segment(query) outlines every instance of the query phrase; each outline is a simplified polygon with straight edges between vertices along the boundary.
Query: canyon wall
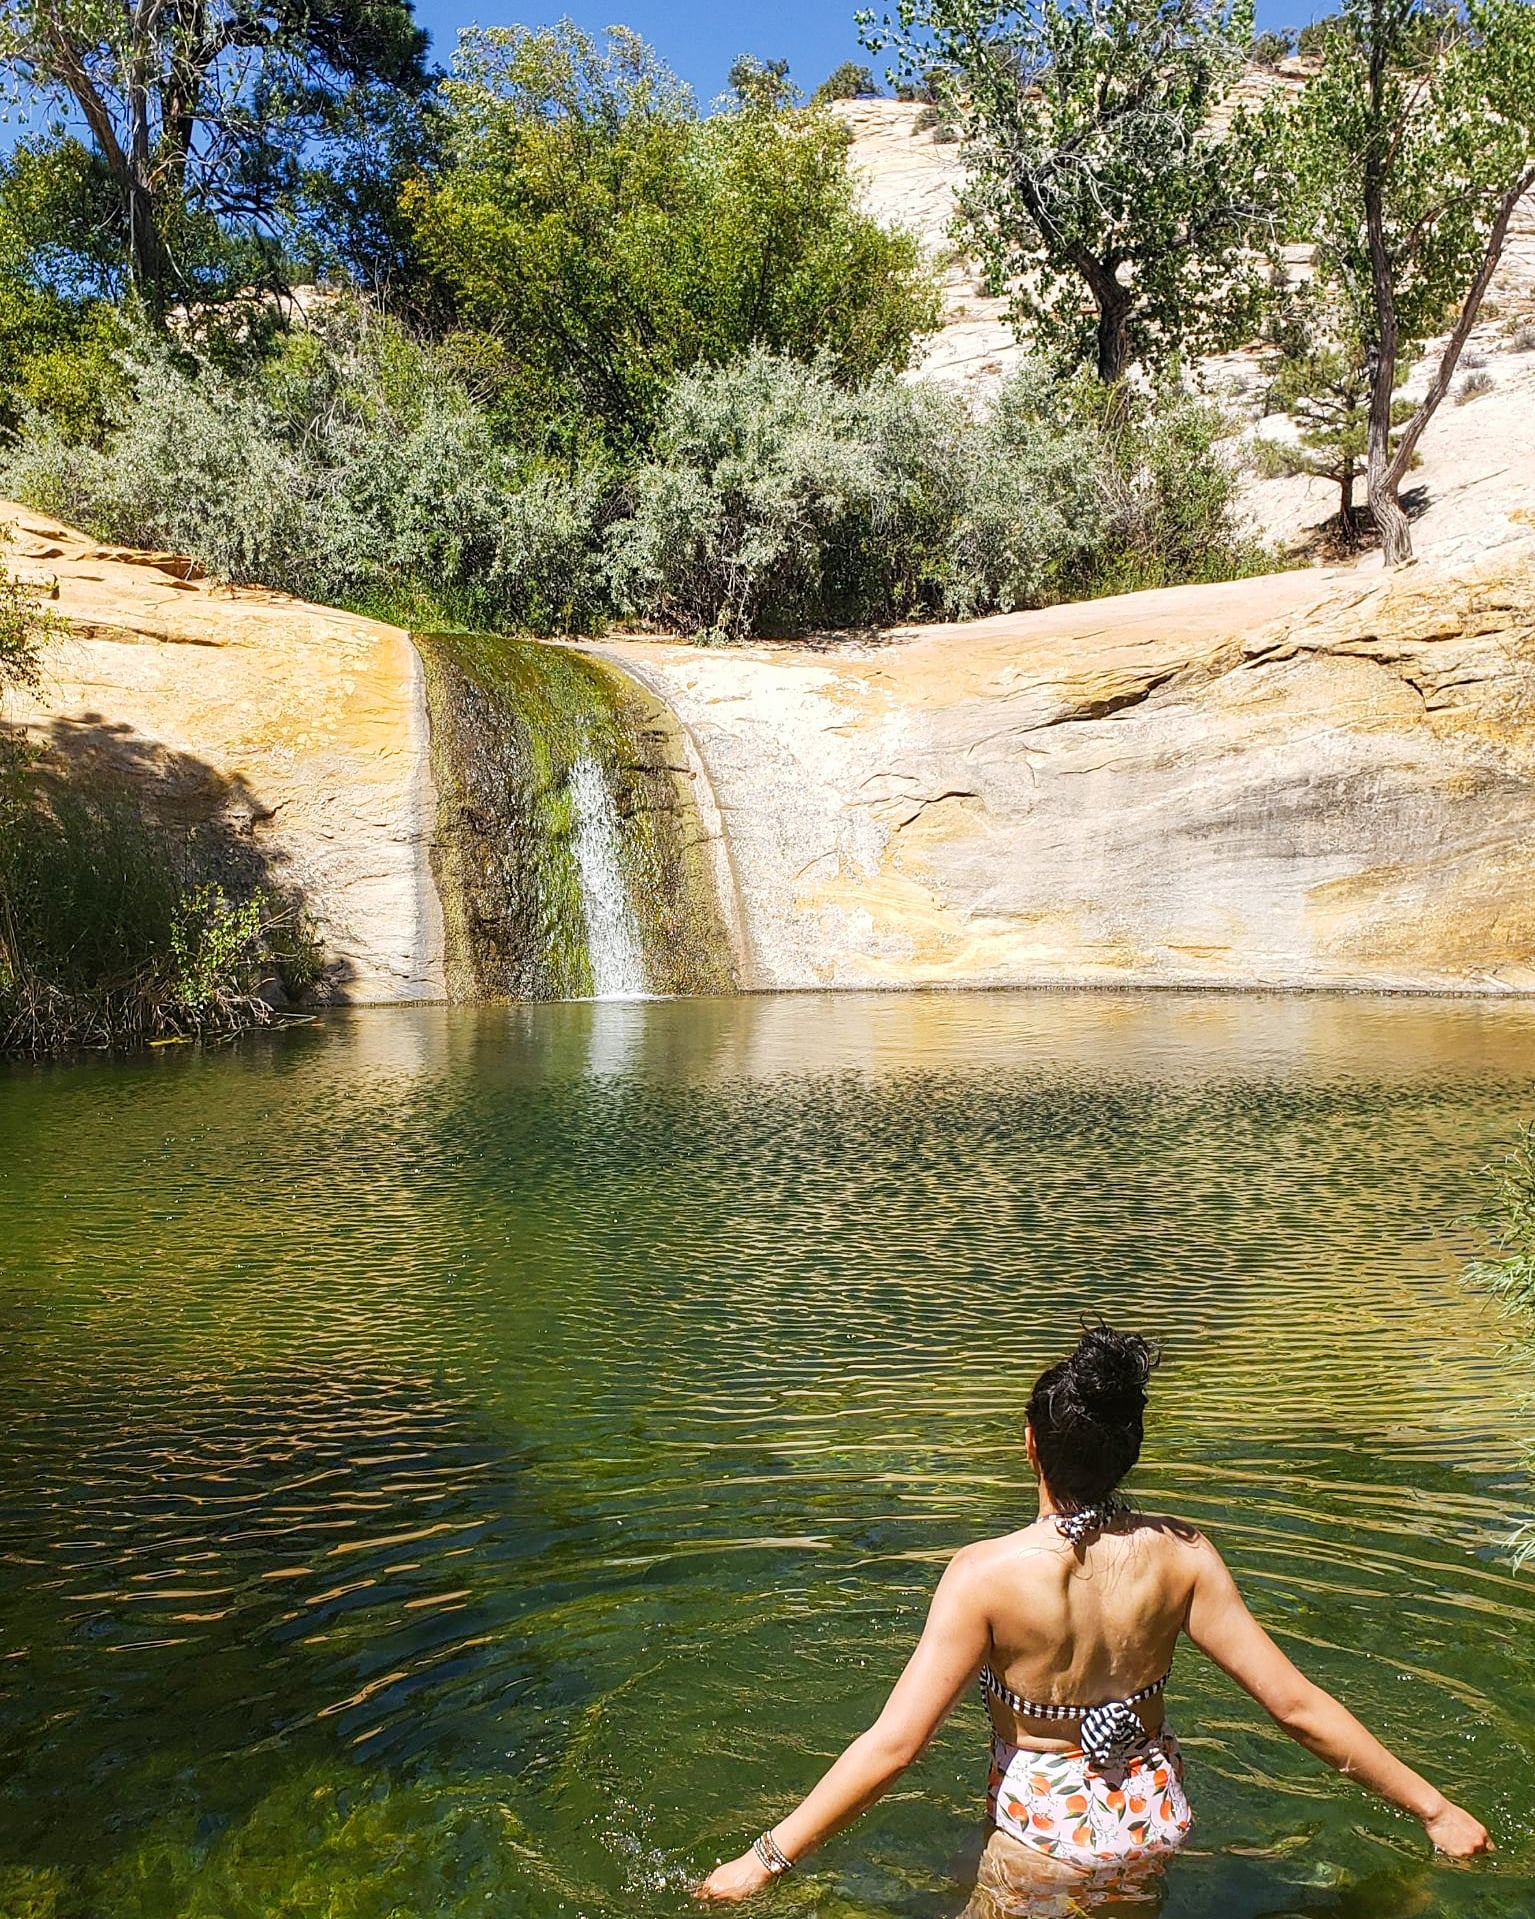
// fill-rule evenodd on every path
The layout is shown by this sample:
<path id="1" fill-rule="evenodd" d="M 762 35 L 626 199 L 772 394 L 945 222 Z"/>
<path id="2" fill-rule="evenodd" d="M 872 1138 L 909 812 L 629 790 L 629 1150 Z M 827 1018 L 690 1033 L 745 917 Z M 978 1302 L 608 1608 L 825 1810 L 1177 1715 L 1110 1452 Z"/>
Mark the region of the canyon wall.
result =
<path id="1" fill-rule="evenodd" d="M 213 587 L 177 556 L 110 549 L 21 505 L 0 501 L 6 567 L 41 591 L 68 631 L 45 651 L 43 685 L 8 702 L 7 715 L 42 749 L 53 769 L 74 782 L 126 797 L 173 849 L 188 848 L 195 877 L 260 880 L 306 905 L 324 951 L 328 996 L 354 1002 L 438 998 L 445 993 L 441 915 L 428 864 L 435 814 L 420 663 L 406 633 L 386 625 L 274 593 Z"/>
<path id="2" fill-rule="evenodd" d="M 1137 983 L 1535 992 L 1535 541 L 1525 536 L 1466 566 L 1424 563 L 1395 574 L 1311 570 L 890 634 L 881 644 L 704 649 L 662 640 L 614 640 L 592 648 L 663 700 L 684 729 L 667 776 L 691 783 L 702 865 L 720 894 L 721 976 L 750 988 Z M 189 838 L 212 825 L 219 845 L 307 903 L 325 946 L 333 995 L 356 1001 L 440 998 L 448 992 L 433 855 L 442 866 L 420 659 L 402 631 L 272 594 L 211 588 L 172 556 L 118 552 L 12 505 L 9 565 L 42 588 L 71 630 L 49 650 L 45 685 L 10 711 L 60 768 L 135 796 L 150 821 Z"/>
<path id="3" fill-rule="evenodd" d="M 712 787 L 741 897 L 748 947 L 744 982 L 759 987 L 1149 983 L 1520 992 L 1535 990 L 1535 541 L 1465 569 L 1412 568 L 1394 577 L 1306 571 L 1217 586 L 1182 588 L 908 633 L 850 655 L 767 647 L 714 651 L 636 640 L 602 649 L 664 697 L 688 729 Z"/>

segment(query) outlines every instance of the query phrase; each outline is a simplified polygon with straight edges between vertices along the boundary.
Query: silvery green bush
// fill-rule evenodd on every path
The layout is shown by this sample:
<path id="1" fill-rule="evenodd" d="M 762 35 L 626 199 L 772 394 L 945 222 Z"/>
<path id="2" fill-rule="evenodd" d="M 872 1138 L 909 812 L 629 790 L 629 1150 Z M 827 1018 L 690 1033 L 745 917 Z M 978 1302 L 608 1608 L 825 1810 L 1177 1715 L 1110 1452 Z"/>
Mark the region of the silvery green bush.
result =
<path id="1" fill-rule="evenodd" d="M 107 539 L 188 552 L 214 576 L 361 607 L 419 626 L 442 619 L 543 632 L 589 630 L 615 617 L 715 641 L 981 614 L 1187 579 L 1229 577 L 1262 563 L 1236 526 L 1234 473 L 1221 452 L 1221 416 L 1175 389 L 1153 396 L 1027 366 L 979 410 L 953 392 L 883 374 L 850 387 L 828 358 L 807 364 L 760 349 L 673 380 L 644 454 L 551 465 L 510 446 L 492 411 L 474 397 L 449 354 L 357 306 L 339 303 L 263 358 L 233 362 L 140 338 L 125 354 L 125 394 L 101 447 L 73 445 L 40 416 L 5 457 L 0 486 Z"/>
<path id="2" fill-rule="evenodd" d="M 1221 453 L 1221 415 L 1174 388 L 1154 397 L 1026 366 L 978 413 L 953 394 L 887 375 L 849 392 L 829 372 L 760 352 L 677 379 L 667 396 L 649 458 L 629 476 L 627 510 L 608 530 L 608 576 L 614 603 L 627 615 L 712 640 L 941 615 L 962 618 L 1191 578 L 1225 577 L 1255 569 L 1264 557 L 1243 537 L 1235 511 L 1237 473 Z"/>
<path id="3" fill-rule="evenodd" d="M 596 473 L 551 474 L 499 444 L 487 418 L 435 350 L 358 308 L 339 306 L 311 332 L 292 334 L 266 362 L 241 369 L 143 337 L 127 353 L 128 392 L 102 448 L 68 444 L 47 422 L 36 420 L 4 461 L 3 481 L 21 496 L 103 538 L 188 553 L 221 580 L 271 586 L 315 599 L 512 625 L 580 624 L 595 612 L 585 587 L 599 577 L 591 556 L 604 485 Z"/>
<path id="4" fill-rule="evenodd" d="M 758 350 L 719 368 L 689 372 L 672 383 L 649 458 L 628 476 L 625 514 L 610 527 L 607 544 L 609 586 L 619 611 L 704 638 L 735 639 L 757 631 L 781 633 L 920 612 L 938 596 L 943 533 L 959 505 L 963 463 L 954 457 L 968 430 L 960 402 L 933 389 L 908 386 L 887 375 L 851 391 L 835 382 L 829 363 L 803 364 Z"/>

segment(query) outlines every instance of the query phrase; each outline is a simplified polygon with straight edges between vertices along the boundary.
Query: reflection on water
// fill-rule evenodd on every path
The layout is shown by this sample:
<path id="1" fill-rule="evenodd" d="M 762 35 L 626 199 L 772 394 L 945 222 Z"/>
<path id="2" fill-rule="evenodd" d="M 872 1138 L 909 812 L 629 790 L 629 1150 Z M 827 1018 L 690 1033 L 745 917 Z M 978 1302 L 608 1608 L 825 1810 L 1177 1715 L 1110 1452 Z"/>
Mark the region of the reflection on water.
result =
<path id="1" fill-rule="evenodd" d="M 1535 1581 L 1512 1574 L 1498 1544 L 1532 1497 L 1519 1463 L 1529 1420 L 1505 1326 L 1455 1284 L 1457 1229 L 1479 1165 L 1535 1107 L 1535 1008 L 1313 998 L 873 996 L 367 1012 L 233 1052 L 10 1074 L 0 1081 L 0 1352 L 0 1910 L 43 1915 L 619 1915 L 681 1911 L 688 1878 L 775 1817 L 882 1700 L 947 1552 L 1025 1509 L 1018 1412 L 1032 1373 L 1099 1312 L 1162 1335 L 1168 1350 L 1138 1494 L 1214 1531 L 1263 1617 L 1310 1670 L 1494 1825 L 1502 1850 L 1474 1873 L 1432 1865 L 1413 1826 L 1334 1783 L 1191 1653 L 1171 1689 L 1201 1826 L 1159 1894 L 1171 1916 L 1529 1914 L 1535 1910 Z M 845 1919 L 938 1919 L 962 1907 L 982 1835 L 983 1719 L 968 1703 L 890 1800 L 775 1895 L 775 1909 Z"/>

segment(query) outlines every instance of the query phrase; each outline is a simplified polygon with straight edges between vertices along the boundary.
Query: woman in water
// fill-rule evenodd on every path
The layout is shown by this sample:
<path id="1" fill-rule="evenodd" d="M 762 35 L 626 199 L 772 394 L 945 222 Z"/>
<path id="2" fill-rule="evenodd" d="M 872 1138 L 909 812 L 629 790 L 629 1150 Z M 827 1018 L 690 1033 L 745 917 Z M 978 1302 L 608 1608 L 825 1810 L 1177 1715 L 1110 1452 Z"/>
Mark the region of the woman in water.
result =
<path id="1" fill-rule="evenodd" d="M 993 1724 L 987 1838 L 969 1919 L 984 1919 L 1030 1889 L 1124 1879 L 1176 1851 L 1192 1827 L 1179 1746 L 1165 1720 L 1163 1692 L 1181 1632 L 1256 1699 L 1284 1731 L 1325 1762 L 1419 1819 L 1436 1849 L 1461 1857 L 1489 1849 L 1486 1828 L 1385 1748 L 1339 1702 L 1304 1677 L 1253 1618 L 1215 1547 L 1189 1525 L 1127 1507 L 1117 1489 L 1139 1456 L 1153 1351 L 1143 1339 L 1101 1326 L 1085 1332 L 1074 1353 L 1041 1373 L 1027 1406 L 1026 1448 L 1037 1483 L 1039 1516 L 1020 1530 L 961 1548 L 941 1578 L 919 1643 L 875 1724 L 852 1743 L 802 1802 L 740 1857 L 717 1868 L 697 1891 L 707 1901 L 735 1903 L 759 1891 L 877 1801 L 916 1759 L 968 1687 L 978 1680 Z"/>

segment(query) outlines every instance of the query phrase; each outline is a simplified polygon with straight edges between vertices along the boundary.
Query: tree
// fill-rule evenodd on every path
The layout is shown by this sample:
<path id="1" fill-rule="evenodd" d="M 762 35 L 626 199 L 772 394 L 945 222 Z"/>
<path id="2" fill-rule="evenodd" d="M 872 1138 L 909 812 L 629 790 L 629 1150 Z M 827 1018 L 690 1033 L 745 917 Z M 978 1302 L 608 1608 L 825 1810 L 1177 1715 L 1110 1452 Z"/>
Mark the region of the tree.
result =
<path id="1" fill-rule="evenodd" d="M 728 72 L 727 84 L 737 106 L 768 111 L 782 110 L 797 104 L 802 97 L 790 74 L 789 63 L 786 59 L 765 60 L 743 53 L 734 60 Z"/>
<path id="2" fill-rule="evenodd" d="M 426 85 L 424 33 L 414 25 L 408 0 L 241 0 L 6 0 L 0 16 L 0 62 L 14 95 L 49 101 L 81 124 L 112 188 L 121 241 L 132 280 L 152 312 L 197 291 L 199 259 L 211 234 L 225 228 L 272 241 L 310 144 L 322 135 L 353 87 L 375 83 L 416 92 Z"/>
<path id="3" fill-rule="evenodd" d="M 0 165 L 0 431 L 14 433 L 28 414 L 44 416 L 71 439 L 98 439 L 123 383 L 117 355 L 125 334 L 113 296 L 120 291 L 120 259 L 101 235 L 114 207 L 109 181 L 81 143 L 55 133 L 21 143 Z"/>
<path id="4" fill-rule="evenodd" d="M 849 60 L 838 65 L 812 94 L 812 103 L 824 103 L 838 100 L 879 98 L 879 88 L 870 69 L 866 66 Z"/>
<path id="5" fill-rule="evenodd" d="M 1284 28 L 1260 33 L 1253 39 L 1249 57 L 1254 64 L 1266 68 L 1274 68 L 1296 51 L 1298 37 L 1293 29 Z"/>
<path id="6" fill-rule="evenodd" d="M 418 92 L 370 83 L 349 89 L 328 115 L 323 137 L 312 140 L 303 154 L 291 197 L 295 247 L 312 273 L 343 273 L 355 286 L 380 298 L 389 308 L 441 328 L 452 317 L 444 288 L 425 268 L 402 199 L 408 182 L 434 177 L 444 164 L 442 114 L 434 91 Z"/>
<path id="7" fill-rule="evenodd" d="M 1271 392 L 1272 403 L 1295 420 L 1298 430 L 1297 442 L 1260 441 L 1261 455 L 1270 472 L 1300 474 L 1332 480 L 1339 488 L 1338 528 L 1341 539 L 1348 547 L 1359 544 L 1360 529 L 1355 491 L 1364 470 L 1368 446 L 1370 374 L 1363 352 L 1356 347 L 1314 342 L 1281 360 Z M 1412 414 L 1411 404 L 1400 400 L 1393 404 L 1393 422 L 1399 427 Z"/>
<path id="8" fill-rule="evenodd" d="M 908 360 L 913 334 L 936 323 L 936 299 L 912 238 L 888 232 L 860 210 L 847 165 L 848 133 L 830 112 L 745 103 L 700 120 L 689 93 L 633 34 L 616 28 L 601 45 L 568 23 L 552 30 L 498 29 L 466 31 L 445 93 L 450 164 L 439 181 L 416 182 L 406 193 L 421 250 L 455 292 L 467 319 L 498 342 L 508 368 L 507 403 L 518 435 L 603 432 L 618 443 L 642 442 L 668 378 L 697 362 L 719 364 L 753 344 L 805 359 L 824 347 L 847 380 Z"/>
<path id="9" fill-rule="evenodd" d="M 1370 381 L 1367 460 L 1370 505 L 1388 567 L 1411 559 L 1411 537 L 1398 492 L 1424 431 L 1444 397 L 1505 245 L 1513 210 L 1535 183 L 1535 9 L 1525 0 L 1468 0 L 1463 14 L 1414 0 L 1348 0 L 1326 36 L 1322 68 L 1294 106 L 1288 130 L 1297 236 L 1314 246 L 1318 274 L 1341 298 L 1364 348 Z M 1422 400 L 1393 435 L 1394 396 L 1398 361 L 1448 327 Z"/>
<path id="10" fill-rule="evenodd" d="M 1261 284 L 1248 250 L 1266 243 L 1272 228 L 1255 121 L 1239 109 L 1222 132 L 1217 122 L 1243 69 L 1253 30 L 1250 0 L 949 0 L 902 0 L 895 20 L 858 16 L 870 51 L 893 49 L 907 75 L 936 76 L 966 141 L 968 184 L 961 206 L 995 283 L 1012 288 L 1015 314 L 1044 343 L 1079 361 L 1091 359 L 1104 382 L 1118 381 L 1133 361 L 1153 363 L 1235 342 L 1251 329 Z"/>

